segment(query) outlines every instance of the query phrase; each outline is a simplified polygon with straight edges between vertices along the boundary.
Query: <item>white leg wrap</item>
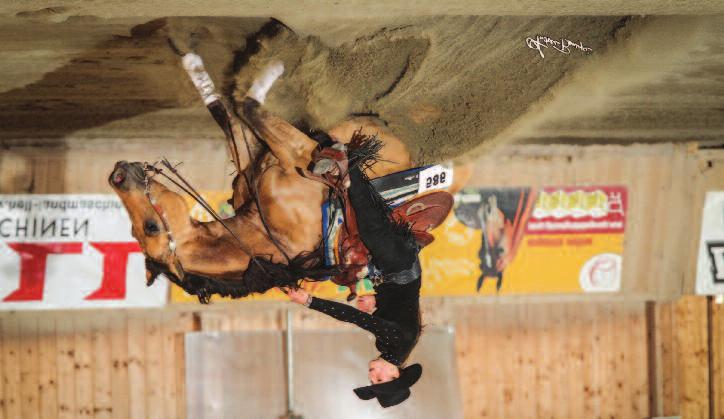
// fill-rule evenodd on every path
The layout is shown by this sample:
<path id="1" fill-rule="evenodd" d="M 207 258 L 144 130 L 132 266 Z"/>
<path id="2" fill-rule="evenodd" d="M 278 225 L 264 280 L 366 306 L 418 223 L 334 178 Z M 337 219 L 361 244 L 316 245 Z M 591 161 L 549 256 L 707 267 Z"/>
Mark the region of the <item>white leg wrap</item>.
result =
<path id="1" fill-rule="evenodd" d="M 284 64 L 280 61 L 275 61 L 266 67 L 262 72 L 259 77 L 256 78 L 246 95 L 254 99 L 263 104 L 268 93 L 274 82 L 284 73 Z"/>
<path id="2" fill-rule="evenodd" d="M 206 105 L 207 105 L 221 98 L 215 93 L 215 87 L 209 75 L 205 69 L 201 57 L 193 53 L 188 53 L 182 58 L 183 65 Z"/>

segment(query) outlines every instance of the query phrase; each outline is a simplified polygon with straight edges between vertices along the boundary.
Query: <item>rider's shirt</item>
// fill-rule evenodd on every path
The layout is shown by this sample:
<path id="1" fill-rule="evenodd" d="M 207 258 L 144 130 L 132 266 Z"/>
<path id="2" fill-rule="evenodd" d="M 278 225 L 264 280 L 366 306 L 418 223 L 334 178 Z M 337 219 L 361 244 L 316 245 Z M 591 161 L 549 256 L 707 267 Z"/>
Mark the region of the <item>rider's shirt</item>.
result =
<path id="1" fill-rule="evenodd" d="M 411 282 L 402 285 L 390 282 L 385 282 L 375 287 L 376 295 L 376 311 L 372 314 L 365 313 L 349 305 L 314 297 L 309 307 L 342 321 L 352 323 L 374 334 L 376 341 L 376 346 L 380 353 L 381 358 L 399 367 L 405 361 L 416 344 L 420 333 L 420 322 L 419 297 L 421 282 L 419 274 L 416 279 Z"/>

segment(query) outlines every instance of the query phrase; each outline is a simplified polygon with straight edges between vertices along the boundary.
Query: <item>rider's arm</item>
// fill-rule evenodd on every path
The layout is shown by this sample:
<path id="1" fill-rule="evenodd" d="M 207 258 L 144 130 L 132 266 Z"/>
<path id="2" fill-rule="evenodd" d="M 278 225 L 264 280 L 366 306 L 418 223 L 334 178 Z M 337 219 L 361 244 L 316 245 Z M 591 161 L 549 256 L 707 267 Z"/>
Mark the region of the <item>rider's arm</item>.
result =
<path id="1" fill-rule="evenodd" d="M 313 309 L 328 315 L 338 320 L 354 324 L 372 333 L 376 336 L 389 335 L 398 331 L 398 326 L 394 323 L 364 312 L 348 305 L 315 297 L 311 297 L 309 308 Z"/>
<path id="2" fill-rule="evenodd" d="M 314 297 L 305 290 L 300 288 L 295 289 L 282 289 L 290 298 L 292 301 L 328 315 L 338 320 L 354 324 L 372 333 L 378 338 L 385 338 L 400 333 L 399 326 L 395 323 L 367 313 L 345 304 Z"/>

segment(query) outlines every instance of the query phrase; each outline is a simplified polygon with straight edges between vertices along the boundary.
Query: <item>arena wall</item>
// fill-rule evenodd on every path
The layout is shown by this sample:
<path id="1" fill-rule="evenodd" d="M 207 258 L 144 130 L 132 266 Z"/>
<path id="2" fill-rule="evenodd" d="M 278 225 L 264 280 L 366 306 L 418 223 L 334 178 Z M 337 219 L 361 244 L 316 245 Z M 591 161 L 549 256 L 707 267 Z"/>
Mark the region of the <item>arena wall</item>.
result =
<path id="1" fill-rule="evenodd" d="M 626 234 L 622 292 L 610 295 L 586 295 L 471 298 L 428 298 L 424 300 L 425 323 L 456 326 L 458 374 L 465 417 L 597 417 L 634 418 L 674 415 L 690 418 L 719 417 L 724 414 L 724 337 L 724 310 L 709 298 L 692 296 L 703 192 L 724 187 L 724 152 L 698 149 L 695 144 L 669 145 L 558 147 L 519 146 L 506 148 L 476 162 L 475 186 L 536 186 L 543 185 L 620 184 L 629 187 L 630 205 Z M 174 304 L 162 310 L 0 312 L 0 418 L 102 417 L 107 418 L 185 418 L 185 394 L 183 333 L 196 330 L 216 331 L 284 328 L 284 311 L 293 308 L 296 328 L 347 327 L 318 314 L 277 302 L 220 303 L 207 307 L 194 304 Z M 105 180 L 115 160 L 129 157 L 152 160 L 162 155 L 185 162 L 185 171 L 200 188 L 219 189 L 226 185 L 231 169 L 221 142 L 189 142 L 171 147 L 141 140 L 120 146 L 110 140 L 103 146 L 71 142 L 63 147 L 11 147 L 0 155 L 0 193 L 109 193 Z"/>

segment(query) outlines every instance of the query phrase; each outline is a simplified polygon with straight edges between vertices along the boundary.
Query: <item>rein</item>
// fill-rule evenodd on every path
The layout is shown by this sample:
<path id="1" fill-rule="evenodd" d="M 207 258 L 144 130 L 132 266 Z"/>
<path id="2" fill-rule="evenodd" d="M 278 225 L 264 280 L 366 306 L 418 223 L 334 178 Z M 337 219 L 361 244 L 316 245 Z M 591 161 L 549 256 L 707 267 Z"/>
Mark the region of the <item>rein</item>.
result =
<path id="1" fill-rule="evenodd" d="M 167 235 L 169 242 L 169 248 L 174 255 L 175 256 L 176 243 L 173 237 L 166 218 L 165 215 L 158 206 L 156 201 L 153 197 L 150 192 L 150 186 L 149 182 L 150 178 L 148 175 L 148 167 L 153 167 L 153 169 L 158 170 L 154 167 L 144 163 L 144 194 L 148 200 L 154 210 L 161 220 Z"/>
<path id="2" fill-rule="evenodd" d="M 229 132 L 231 133 L 230 140 L 234 146 L 235 156 L 235 163 L 237 166 L 237 172 L 244 177 L 246 183 L 250 193 L 253 198 L 261 219 L 262 224 L 266 231 L 268 237 L 277 248 L 285 257 L 288 263 L 291 263 L 291 259 L 273 235 L 267 223 L 266 218 L 260 204 L 257 191 L 257 183 L 252 184 L 250 180 L 245 173 L 240 170 L 238 159 L 239 161 L 238 151 L 234 134 L 229 126 Z M 251 151 L 246 135 L 242 129 L 243 137 L 250 163 L 252 158 Z"/>

